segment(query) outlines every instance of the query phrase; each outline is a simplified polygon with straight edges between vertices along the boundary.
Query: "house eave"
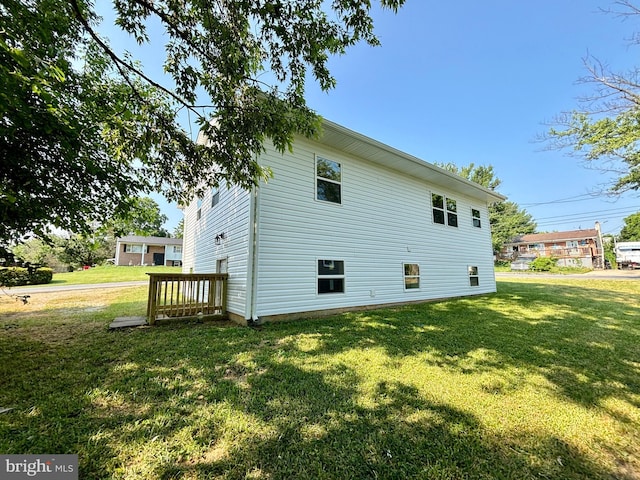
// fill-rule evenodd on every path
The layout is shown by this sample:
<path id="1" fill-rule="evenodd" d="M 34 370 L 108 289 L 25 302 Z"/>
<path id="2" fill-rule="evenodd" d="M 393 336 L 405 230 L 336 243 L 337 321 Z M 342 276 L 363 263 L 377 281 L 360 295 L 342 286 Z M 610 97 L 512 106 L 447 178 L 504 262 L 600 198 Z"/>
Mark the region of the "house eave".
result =
<path id="1" fill-rule="evenodd" d="M 506 200 L 506 197 L 492 190 L 488 189 L 430 163 L 328 120 L 323 119 L 323 130 L 318 141 L 323 144 L 365 159 L 371 162 L 443 187 L 450 191 L 466 195 L 489 204 Z"/>

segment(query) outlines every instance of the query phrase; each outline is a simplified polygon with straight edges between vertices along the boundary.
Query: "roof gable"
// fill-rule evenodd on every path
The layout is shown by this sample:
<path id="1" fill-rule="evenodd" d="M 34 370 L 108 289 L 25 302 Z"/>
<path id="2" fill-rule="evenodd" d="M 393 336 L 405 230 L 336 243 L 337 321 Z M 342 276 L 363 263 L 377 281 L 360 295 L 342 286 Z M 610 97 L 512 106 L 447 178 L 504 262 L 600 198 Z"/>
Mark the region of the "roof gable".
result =
<path id="1" fill-rule="evenodd" d="M 463 194 L 480 200 L 486 203 L 492 203 L 506 200 L 505 196 L 432 164 L 335 123 L 323 119 L 323 131 L 318 141 L 323 144 L 365 159 L 371 162 L 441 186 L 449 191 Z"/>

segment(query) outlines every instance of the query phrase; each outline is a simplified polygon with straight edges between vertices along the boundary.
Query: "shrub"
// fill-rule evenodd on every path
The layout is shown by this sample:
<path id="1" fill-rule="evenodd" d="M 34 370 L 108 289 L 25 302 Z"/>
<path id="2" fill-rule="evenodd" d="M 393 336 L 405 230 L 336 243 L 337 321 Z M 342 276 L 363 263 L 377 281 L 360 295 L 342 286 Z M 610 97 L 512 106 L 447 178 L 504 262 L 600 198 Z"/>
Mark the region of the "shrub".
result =
<path id="1" fill-rule="evenodd" d="M 53 270 L 49 268 L 31 268 L 10 267 L 6 268 L 0 268 L 0 285 L 9 287 L 16 286 L 29 285 L 46 284 L 51 282 L 53 275 Z"/>
<path id="2" fill-rule="evenodd" d="M 555 266 L 556 268 L 556 263 L 557 259 L 552 257 L 538 257 L 530 263 L 530 269 L 534 271 L 551 271 Z"/>

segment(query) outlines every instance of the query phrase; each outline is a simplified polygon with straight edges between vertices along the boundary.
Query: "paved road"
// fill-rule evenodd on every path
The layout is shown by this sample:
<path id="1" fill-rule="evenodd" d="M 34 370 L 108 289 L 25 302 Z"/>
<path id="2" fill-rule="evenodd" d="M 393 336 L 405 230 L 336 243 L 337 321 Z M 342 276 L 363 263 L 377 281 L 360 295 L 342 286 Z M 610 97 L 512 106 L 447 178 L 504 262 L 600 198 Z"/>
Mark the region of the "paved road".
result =
<path id="1" fill-rule="evenodd" d="M 594 271 L 583 274 L 559 274 L 537 273 L 505 272 L 496 272 L 496 279 L 503 279 L 511 277 L 522 278 L 542 279 L 555 278 L 570 278 L 589 279 L 640 280 L 640 270 L 605 270 L 603 271 Z M 64 292 L 95 289 L 114 288 L 132 287 L 148 285 L 148 280 L 134 281 L 92 284 L 70 285 L 27 286 L 23 287 L 3 288 L 6 293 L 14 295 L 26 295 L 36 293 Z"/>
<path id="2" fill-rule="evenodd" d="M 131 287 L 148 285 L 148 280 L 144 280 L 142 281 L 137 281 L 119 282 L 92 284 L 68 285 L 49 285 L 47 286 L 39 285 L 18 287 L 4 288 L 4 291 L 9 294 L 16 295 L 26 295 L 34 293 L 68 292 L 72 291 L 98 289 Z"/>
<path id="3" fill-rule="evenodd" d="M 574 278 L 588 280 L 636 280 L 640 281 L 640 270 L 596 270 L 582 274 L 563 274 L 512 272 L 496 272 L 496 279 L 503 279 L 511 277 L 522 278 L 542 279 L 557 278 Z"/>

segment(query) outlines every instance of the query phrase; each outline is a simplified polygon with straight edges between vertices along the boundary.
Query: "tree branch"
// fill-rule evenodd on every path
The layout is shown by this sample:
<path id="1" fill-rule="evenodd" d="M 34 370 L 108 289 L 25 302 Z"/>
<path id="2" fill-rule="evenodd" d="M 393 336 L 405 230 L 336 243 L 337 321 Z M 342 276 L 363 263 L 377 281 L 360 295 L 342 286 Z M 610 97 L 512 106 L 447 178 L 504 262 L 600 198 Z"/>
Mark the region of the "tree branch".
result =
<path id="1" fill-rule="evenodd" d="M 76 17 L 83 27 L 92 38 L 100 47 L 112 60 L 127 83 L 135 89 L 123 70 L 123 68 L 132 72 L 147 82 L 154 87 L 164 92 L 180 104 L 191 111 L 200 118 L 205 118 L 195 108 L 210 108 L 214 106 L 210 105 L 192 105 L 170 90 L 155 81 L 129 63 L 123 60 L 111 50 L 111 49 L 97 34 L 92 28 L 89 23 L 84 17 L 76 0 L 70 0 L 70 3 Z"/>

